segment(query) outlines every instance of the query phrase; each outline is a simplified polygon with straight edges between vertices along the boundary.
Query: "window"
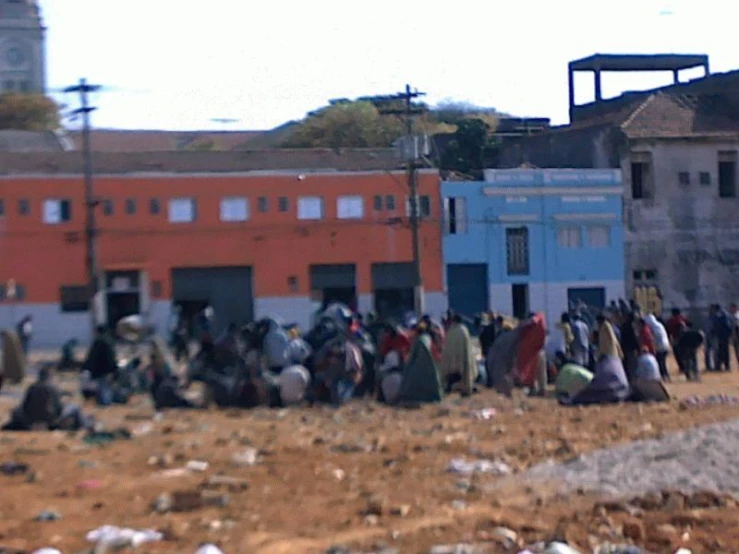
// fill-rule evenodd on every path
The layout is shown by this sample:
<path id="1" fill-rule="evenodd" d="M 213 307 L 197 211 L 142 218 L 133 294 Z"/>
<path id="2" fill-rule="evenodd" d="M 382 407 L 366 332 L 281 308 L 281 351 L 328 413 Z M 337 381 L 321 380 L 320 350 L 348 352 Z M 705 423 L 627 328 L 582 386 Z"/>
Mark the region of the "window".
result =
<path id="1" fill-rule="evenodd" d="M 385 198 L 385 209 L 388 211 L 394 211 L 396 208 L 396 203 L 395 196 L 393 195 L 386 195 Z"/>
<path id="2" fill-rule="evenodd" d="M 310 196 L 298 198 L 297 211 L 298 220 L 313 220 L 322 219 L 324 216 L 324 211 L 323 198 L 316 196 Z"/>
<path id="3" fill-rule="evenodd" d="M 18 211 L 19 215 L 24 216 L 28 216 L 30 213 L 30 204 L 28 199 L 20 199 L 18 202 Z"/>
<path id="4" fill-rule="evenodd" d="M 467 221 L 466 198 L 462 197 L 450 197 L 445 199 L 445 212 L 446 232 L 451 235 L 458 234 L 463 234 L 467 232 Z"/>
<path id="5" fill-rule="evenodd" d="M 588 243 L 591 248 L 606 248 L 610 246 L 610 227 L 600 225 L 602 226 L 592 226 L 588 228 Z"/>
<path id="6" fill-rule="evenodd" d="M 278 208 L 279 212 L 287 212 L 289 209 L 289 199 L 286 197 L 280 197 L 278 200 Z"/>
<path id="7" fill-rule="evenodd" d="M 297 292 L 298 290 L 298 280 L 297 276 L 292 275 L 294 276 L 289 276 L 287 280 L 288 286 L 290 292 Z"/>
<path id="8" fill-rule="evenodd" d="M 419 215 L 421 218 L 425 217 L 429 217 L 431 212 L 431 204 L 430 197 L 426 195 L 423 195 L 418 197 L 418 203 Z M 409 217 L 411 215 L 410 198 L 406 199 L 406 213 Z"/>
<path id="9" fill-rule="evenodd" d="M 195 221 L 196 215 L 196 209 L 195 200 L 192 198 L 174 198 L 169 201 L 169 221 L 172 223 L 186 223 Z"/>
<path id="10" fill-rule="evenodd" d="M 2 199 L 0 199 L 0 216 L 4 216 L 5 214 L 5 209 L 4 200 Z"/>
<path id="11" fill-rule="evenodd" d="M 24 80 L 25 81 L 20 81 L 19 85 L 20 87 L 21 92 L 29 92 L 30 90 L 30 86 L 29 82 Z"/>
<path id="12" fill-rule="evenodd" d="M 263 213 L 268 211 L 268 199 L 265 197 L 259 197 L 257 203 L 257 211 Z"/>
<path id="13" fill-rule="evenodd" d="M 113 200 L 109 199 L 103 201 L 103 212 L 105 216 L 112 216 L 114 212 L 114 205 Z"/>
<path id="14" fill-rule="evenodd" d="M 727 152 L 719 152 L 718 157 L 718 169 L 719 191 L 719 197 L 724 198 L 735 198 L 737 194 L 736 188 L 737 174 L 737 154 L 734 150 Z"/>
<path id="15" fill-rule="evenodd" d="M 519 228 L 510 228 L 506 229 L 506 243 L 507 265 L 507 271 L 508 275 L 529 275 L 529 258 L 528 227 L 521 227 Z"/>
<path id="16" fill-rule="evenodd" d="M 699 181 L 701 186 L 710 186 L 711 182 L 711 174 L 708 172 L 700 172 L 699 177 Z"/>
<path id="17" fill-rule="evenodd" d="M 373 199 L 373 207 L 374 211 L 382 211 L 383 209 L 383 197 L 379 195 L 375 195 Z"/>
<path id="18" fill-rule="evenodd" d="M 572 226 L 568 227 L 562 227 L 557 230 L 557 243 L 559 247 L 569 249 L 577 249 L 582 247 L 582 236 L 580 227 Z"/>
<path id="19" fill-rule="evenodd" d="M 26 294 L 25 286 L 15 283 L 12 286 L 13 288 L 9 290 L 7 283 L 0 283 L 0 301 L 8 301 L 6 300 L 20 301 L 25 300 Z"/>
<path id="20" fill-rule="evenodd" d="M 129 215 L 132 215 L 136 213 L 136 207 L 137 209 L 136 200 L 134 199 L 126 199 L 125 204 L 125 213 Z"/>
<path id="21" fill-rule="evenodd" d="M 241 197 L 228 197 L 222 199 L 220 205 L 220 219 L 224 222 L 237 222 L 246 221 L 248 218 L 248 202 L 247 198 Z"/>
<path id="22" fill-rule="evenodd" d="M 678 176 L 679 184 L 683 186 L 691 185 L 690 184 L 690 173 L 686 171 L 681 171 L 683 172 L 679 172 Z"/>
<path id="23" fill-rule="evenodd" d="M 68 222 L 71 220 L 71 203 L 69 200 L 51 199 L 46 199 L 43 204 L 43 210 L 42 219 L 45 224 L 58 224 Z"/>
<path id="24" fill-rule="evenodd" d="M 340 219 L 360 219 L 364 217 L 364 199 L 360 196 L 342 196 L 337 199 L 337 217 Z"/>
<path id="25" fill-rule="evenodd" d="M 633 278 L 635 282 L 656 281 L 658 273 L 656 269 L 649 269 L 645 270 L 633 270 Z"/>
<path id="26" fill-rule="evenodd" d="M 633 199 L 650 199 L 653 197 L 652 184 L 652 160 L 651 153 L 647 152 L 632 152 L 631 175 L 631 190 Z"/>
<path id="27" fill-rule="evenodd" d="M 5 84 L 5 89 L 8 91 L 13 91 L 15 88 L 15 82 L 12 80 L 7 80 Z"/>
<path id="28" fill-rule="evenodd" d="M 151 215 L 157 215 L 161 212 L 161 208 L 159 199 L 155 198 L 151 198 L 149 202 L 149 210 Z"/>
<path id="29" fill-rule="evenodd" d="M 89 308 L 89 287 L 82 285 L 75 286 L 60 286 L 60 305 L 62 313 L 69 313 L 86 312 Z"/>

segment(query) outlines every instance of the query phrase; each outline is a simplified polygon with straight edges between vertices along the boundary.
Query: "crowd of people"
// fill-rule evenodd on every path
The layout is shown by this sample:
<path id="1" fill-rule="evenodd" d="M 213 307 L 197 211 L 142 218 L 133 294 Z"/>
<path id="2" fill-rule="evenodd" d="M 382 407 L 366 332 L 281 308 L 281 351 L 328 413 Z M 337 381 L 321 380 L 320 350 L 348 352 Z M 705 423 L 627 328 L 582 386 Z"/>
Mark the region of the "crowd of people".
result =
<path id="1" fill-rule="evenodd" d="M 215 313 L 209 307 L 196 318 L 193 337 L 177 312 L 170 329 L 169 345 L 156 336 L 146 339 L 150 351 L 145 355 L 132 345 L 128 356 L 121 356 L 109 329 L 101 327 L 83 362 L 74 361 L 74 342 L 66 343 L 57 369 L 81 369 L 81 395 L 101 406 L 127 403 L 134 394 L 149 394 L 157 410 L 169 408 L 196 409 L 211 406 L 249 408 L 323 403 L 339 406 L 355 398 L 372 397 L 387 404 L 400 405 L 436 402 L 452 392 L 468 396 L 487 386 L 509 396 L 516 386 L 533 395 L 544 395 L 553 382 L 559 401 L 564 404 L 584 404 L 668 399 L 664 384 L 672 379 L 666 362 L 671 353 L 687 380 L 699 379 L 698 350 L 706 344 L 706 360 L 716 361 L 707 370 L 729 370 L 729 350 L 732 340 L 739 361 L 739 314 L 712 305 L 709 332 L 699 331 L 676 309 L 666 322 L 632 304 L 614 303 L 594 318 L 589 311 L 577 307 L 563 314 L 559 322 L 548 329 L 543 314 L 533 314 L 519 321 L 492 313 L 481 314 L 474 323 L 450 311 L 438 322 L 427 316 L 388 320 L 358 314 L 339 304 L 328 306 L 305 335 L 296 325 L 286 325 L 276 318 L 266 318 L 241 328 L 230 324 L 218 337 L 213 334 Z M 65 405 L 54 381 L 54 369 L 45 366 L 4 428 L 9 430 L 50 429 L 75 429 L 90 424 L 76 404 Z M 190 394 L 191 385 L 202 382 L 203 394 Z M 479 335 L 479 350 L 474 343 L 470 327 Z M 17 349 L 22 352 L 24 346 L 16 332 Z"/>

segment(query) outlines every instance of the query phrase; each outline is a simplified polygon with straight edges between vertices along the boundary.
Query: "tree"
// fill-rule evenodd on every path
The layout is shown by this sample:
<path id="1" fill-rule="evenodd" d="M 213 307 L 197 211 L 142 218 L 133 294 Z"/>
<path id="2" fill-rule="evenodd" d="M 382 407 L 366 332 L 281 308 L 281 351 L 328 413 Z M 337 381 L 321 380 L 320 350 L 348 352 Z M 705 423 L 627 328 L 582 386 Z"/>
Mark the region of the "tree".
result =
<path id="1" fill-rule="evenodd" d="M 60 106 L 53 100 L 43 95 L 37 94 L 24 94 L 9 92 L 0 93 L 0 129 L 9 130 L 44 131 L 56 130 L 60 129 Z"/>
<path id="2" fill-rule="evenodd" d="M 357 101 L 341 99 L 331 101 L 328 106 L 311 113 L 306 118 L 283 143 L 284 148 L 337 148 L 388 147 L 404 133 L 401 121 L 394 117 L 382 115 L 373 103 L 365 100 Z"/>
<path id="3" fill-rule="evenodd" d="M 436 105 L 431 111 L 438 122 L 456 125 L 464 119 L 479 119 L 483 121 L 488 125 L 490 132 L 496 130 L 498 118 L 506 115 L 499 112 L 494 108 L 478 106 L 467 102 L 459 102 L 451 100 L 445 100 Z"/>
<path id="4" fill-rule="evenodd" d="M 459 121 L 453 138 L 444 151 L 441 161 L 441 169 L 457 171 L 468 175 L 472 175 L 479 172 L 486 166 L 486 162 L 493 153 L 497 143 L 490 135 L 491 129 L 487 122 L 478 118 L 466 118 Z"/>

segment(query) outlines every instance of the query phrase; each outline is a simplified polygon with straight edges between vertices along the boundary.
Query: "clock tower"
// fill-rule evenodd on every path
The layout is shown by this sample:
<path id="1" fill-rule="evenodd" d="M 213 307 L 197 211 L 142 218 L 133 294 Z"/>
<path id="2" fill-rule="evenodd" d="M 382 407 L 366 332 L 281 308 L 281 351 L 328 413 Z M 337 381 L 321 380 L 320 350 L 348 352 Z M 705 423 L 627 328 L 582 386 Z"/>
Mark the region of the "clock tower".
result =
<path id="1" fill-rule="evenodd" d="M 0 0 L 0 91 L 45 93 L 46 88 L 45 43 L 45 28 L 42 21 L 39 7 L 36 0 Z"/>

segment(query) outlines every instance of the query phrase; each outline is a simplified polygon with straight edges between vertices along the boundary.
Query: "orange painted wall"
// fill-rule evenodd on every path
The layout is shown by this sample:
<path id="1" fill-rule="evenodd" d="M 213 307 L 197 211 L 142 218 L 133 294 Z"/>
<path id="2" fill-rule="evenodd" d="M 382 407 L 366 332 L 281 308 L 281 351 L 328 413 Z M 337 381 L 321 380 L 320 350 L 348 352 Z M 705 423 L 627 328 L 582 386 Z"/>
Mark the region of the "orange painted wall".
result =
<path id="1" fill-rule="evenodd" d="M 99 258 L 102 269 L 143 269 L 149 272 L 149 280 L 161 282 L 163 298 L 171 295 L 171 268 L 248 265 L 253 267 L 255 296 L 309 295 L 309 265 L 356 263 L 359 293 L 371 293 L 371 263 L 411 261 L 411 240 L 406 218 L 404 174 L 372 173 L 306 174 L 305 180 L 298 180 L 295 175 L 127 176 L 114 177 L 100 176 L 94 181 L 97 197 L 114 201 L 114 214 L 107 217 L 99 206 L 97 219 L 101 229 Z M 59 286 L 85 284 L 84 193 L 82 178 L 0 178 L 0 193 L 5 215 L 0 217 L 0 284 L 12 278 L 26 289 L 27 302 L 59 302 Z M 419 174 L 419 194 L 430 196 L 431 216 L 421 227 L 422 269 L 426 291 L 439 292 L 443 289 L 441 242 L 441 211 L 438 173 Z M 220 222 L 220 200 L 228 195 L 249 197 L 249 221 L 236 223 Z M 49 198 L 66 198 L 72 201 L 72 222 L 56 225 L 42 223 L 42 202 Z M 169 223 L 167 211 L 169 198 L 190 197 L 197 198 L 197 217 L 194 223 Z M 322 221 L 300 221 L 296 218 L 298 196 L 323 196 L 326 214 Z M 346 195 L 364 196 L 364 220 L 339 220 L 336 216 L 336 198 Z M 395 195 L 396 211 L 373 211 L 374 195 Z M 29 216 L 18 215 L 18 201 L 28 199 L 31 211 Z M 137 200 L 136 214 L 126 214 L 123 206 L 128 198 Z M 149 204 L 151 198 L 160 200 L 161 214 L 150 215 Z M 257 197 L 267 197 L 269 205 L 266 213 L 257 212 Z M 288 212 L 278 212 L 278 197 L 289 198 Z M 297 277 L 297 291 L 290 291 L 289 276 Z"/>

